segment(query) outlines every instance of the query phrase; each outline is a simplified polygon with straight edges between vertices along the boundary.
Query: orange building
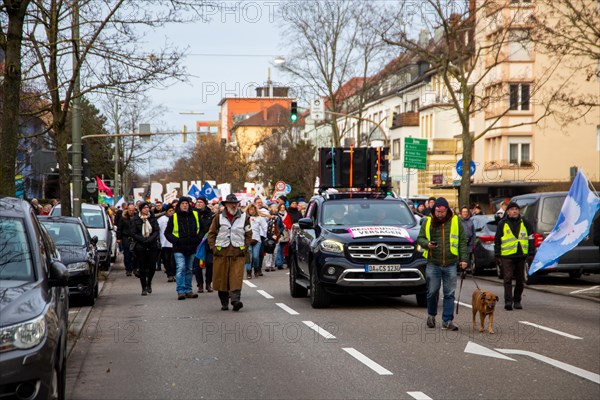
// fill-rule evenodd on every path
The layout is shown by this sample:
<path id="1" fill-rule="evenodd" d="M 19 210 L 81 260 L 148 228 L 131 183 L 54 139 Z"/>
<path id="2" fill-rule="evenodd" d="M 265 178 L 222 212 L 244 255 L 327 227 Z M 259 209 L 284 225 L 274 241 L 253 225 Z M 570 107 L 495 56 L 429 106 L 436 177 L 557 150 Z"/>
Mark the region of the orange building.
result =
<path id="1" fill-rule="evenodd" d="M 288 97 L 289 87 L 274 87 L 268 86 L 256 88 L 257 93 L 257 97 L 229 97 L 223 98 L 219 103 L 220 108 L 221 138 L 226 139 L 228 143 L 233 139 L 232 130 L 235 124 L 254 114 L 261 112 L 266 112 L 267 109 L 274 105 L 279 105 L 289 109 L 291 102 L 296 100 Z"/>

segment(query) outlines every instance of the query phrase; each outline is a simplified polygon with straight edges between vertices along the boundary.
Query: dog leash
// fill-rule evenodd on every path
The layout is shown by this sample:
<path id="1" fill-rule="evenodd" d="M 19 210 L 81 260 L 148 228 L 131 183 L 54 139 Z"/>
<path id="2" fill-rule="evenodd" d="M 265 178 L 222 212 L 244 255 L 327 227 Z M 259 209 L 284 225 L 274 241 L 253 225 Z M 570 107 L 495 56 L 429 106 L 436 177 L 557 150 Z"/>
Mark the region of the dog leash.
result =
<path id="1" fill-rule="evenodd" d="M 466 275 L 466 270 L 463 270 L 461 273 L 461 279 L 459 291 L 457 304 L 456 305 L 456 314 L 458 314 L 459 309 L 460 297 L 464 280 Z"/>

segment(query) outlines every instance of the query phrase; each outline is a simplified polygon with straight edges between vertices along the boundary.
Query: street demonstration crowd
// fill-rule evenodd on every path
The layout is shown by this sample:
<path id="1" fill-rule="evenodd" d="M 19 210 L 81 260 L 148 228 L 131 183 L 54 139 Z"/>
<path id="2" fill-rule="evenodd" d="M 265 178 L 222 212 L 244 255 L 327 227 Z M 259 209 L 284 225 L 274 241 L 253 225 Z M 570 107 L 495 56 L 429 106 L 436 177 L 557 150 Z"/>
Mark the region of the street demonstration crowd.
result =
<path id="1" fill-rule="evenodd" d="M 262 198 L 258 196 L 243 206 L 234 194 L 230 194 L 220 204 L 210 203 L 201 195 L 193 202 L 191 197 L 183 196 L 167 205 L 158 200 L 151 202 L 124 203 L 121 209 L 104 206 L 117 228 L 117 242 L 124 255 L 124 262 L 127 276 L 135 275 L 140 279 L 143 297 L 152 293 L 152 282 L 155 272 L 164 268 L 168 282 L 175 282 L 178 301 L 198 297 L 198 293 L 217 291 L 222 310 L 228 310 L 230 303 L 234 312 L 243 308 L 241 293 L 243 279 L 257 278 L 268 272 L 284 269 L 289 263 L 289 247 L 292 225 L 304 216 L 307 204 L 303 201 L 289 201 L 284 195 L 265 205 Z M 475 244 L 475 232 L 471 216 L 482 212 L 478 205 L 461 208 L 459 213 L 451 209 L 446 199 L 430 197 L 425 203 L 415 206 L 409 199 L 407 203 L 418 220 L 423 219 L 417 242 L 424 250 L 423 256 L 428 260 L 426 271 L 427 289 L 428 328 L 435 328 L 440 289 L 443 285 L 442 329 L 459 330 L 453 322 L 457 272 L 466 269 Z M 506 310 L 522 309 L 521 300 L 524 284 L 524 262 L 531 262 L 535 253 L 531 224 L 521 217 L 518 203 L 504 201 L 496 215 L 498 226 L 495 239 L 495 255 L 504 272 L 504 297 Z M 42 215 L 50 213 L 34 199 L 31 203 L 38 214 Z M 198 292 L 194 294 L 192 280 L 195 275 Z M 514 293 L 512 285 L 513 272 L 516 278 Z"/>

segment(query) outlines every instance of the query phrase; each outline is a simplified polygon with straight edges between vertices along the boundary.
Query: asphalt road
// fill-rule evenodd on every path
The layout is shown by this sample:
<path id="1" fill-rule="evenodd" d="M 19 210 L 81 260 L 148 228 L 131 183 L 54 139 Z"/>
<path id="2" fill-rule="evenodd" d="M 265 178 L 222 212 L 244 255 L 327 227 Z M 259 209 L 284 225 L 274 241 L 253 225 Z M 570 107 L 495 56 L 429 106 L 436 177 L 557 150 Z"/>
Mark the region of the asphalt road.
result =
<path id="1" fill-rule="evenodd" d="M 596 399 L 600 397 L 600 303 L 592 300 L 526 288 L 523 301 L 524 310 L 507 312 L 500 307 L 495 314 L 495 334 L 482 334 L 471 327 L 471 295 L 476 283 L 469 277 L 465 280 L 455 321 L 461 328 L 457 333 L 425 328 L 426 309 L 417 307 L 414 296 L 395 298 L 352 297 L 342 299 L 326 310 L 313 310 L 308 299 L 294 299 L 289 296 L 287 270 L 265 273 L 264 277 L 247 281 L 242 292 L 244 307 L 240 312 L 222 311 L 216 293 L 203 293 L 198 299 L 176 300 L 175 285 L 167 282 L 163 273 L 157 273 L 153 294 L 142 298 L 138 279 L 125 276 L 122 266 L 118 265 L 112 271 L 69 359 L 67 393 L 69 399 L 183 399 L 187 398 L 254 399 L 356 399 L 361 398 L 390 399 Z M 489 277 L 476 280 L 481 289 L 491 290 L 502 298 L 500 280 Z"/>

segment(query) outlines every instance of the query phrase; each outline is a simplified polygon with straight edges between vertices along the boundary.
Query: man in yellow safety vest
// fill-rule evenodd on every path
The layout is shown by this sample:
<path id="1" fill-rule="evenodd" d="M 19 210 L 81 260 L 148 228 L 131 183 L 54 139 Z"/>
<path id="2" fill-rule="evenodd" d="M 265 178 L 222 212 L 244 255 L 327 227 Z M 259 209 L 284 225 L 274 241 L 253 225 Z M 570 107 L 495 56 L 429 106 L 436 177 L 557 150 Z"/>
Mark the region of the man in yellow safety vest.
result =
<path id="1" fill-rule="evenodd" d="M 440 287 L 443 283 L 442 329 L 457 331 L 458 327 L 453 322 L 453 314 L 457 276 L 457 262 L 459 268 L 463 270 L 467 267 L 468 254 L 467 241 L 463 227 L 458 218 L 449 208 L 449 204 L 445 198 L 441 197 L 435 200 L 431 213 L 422 223 L 417 242 L 422 248 L 426 249 L 422 256 L 428 260 L 426 268 L 427 292 L 427 307 L 428 311 L 427 328 L 434 328 L 438 304 Z"/>
<path id="2" fill-rule="evenodd" d="M 505 310 L 522 309 L 521 301 L 524 288 L 525 274 L 525 263 L 530 264 L 534 257 L 536 249 L 533 237 L 533 228 L 531 224 L 520 215 L 520 206 L 515 202 L 509 202 L 506 212 L 507 216 L 499 221 L 495 237 L 495 247 L 494 247 L 496 262 L 501 264 L 503 273 Z M 516 279 L 513 295 L 512 281 L 513 273 Z"/>

